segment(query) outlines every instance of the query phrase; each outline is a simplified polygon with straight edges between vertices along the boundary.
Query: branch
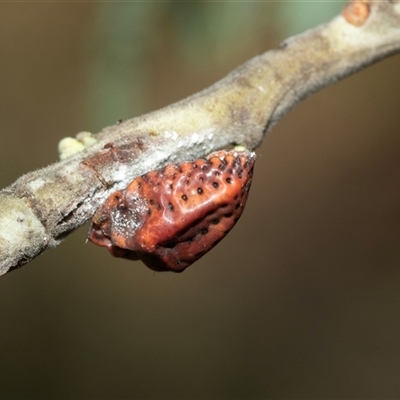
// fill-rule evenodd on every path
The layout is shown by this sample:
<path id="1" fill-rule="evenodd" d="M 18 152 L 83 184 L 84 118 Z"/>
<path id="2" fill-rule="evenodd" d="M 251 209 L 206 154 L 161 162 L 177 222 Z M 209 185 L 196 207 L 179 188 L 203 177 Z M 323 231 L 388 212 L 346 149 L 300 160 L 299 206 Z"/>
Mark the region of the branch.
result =
<path id="1" fill-rule="evenodd" d="M 219 149 L 241 144 L 252 150 L 260 145 L 267 131 L 298 102 L 314 92 L 383 58 L 400 51 L 400 0 L 383 0 L 379 2 L 363 0 L 350 2 L 341 15 L 330 22 L 288 39 L 275 49 L 254 58 L 232 72 L 223 79 L 205 90 L 160 110 L 105 128 L 96 135 L 84 134 L 62 141 L 64 159 L 71 149 L 71 143 L 82 151 L 60 162 L 22 176 L 14 184 L 0 191 L 0 275 L 27 263 L 46 249 L 56 245 L 71 232 L 91 218 L 97 209 L 112 192 L 126 187 L 135 177 L 169 163 L 197 158 Z"/>

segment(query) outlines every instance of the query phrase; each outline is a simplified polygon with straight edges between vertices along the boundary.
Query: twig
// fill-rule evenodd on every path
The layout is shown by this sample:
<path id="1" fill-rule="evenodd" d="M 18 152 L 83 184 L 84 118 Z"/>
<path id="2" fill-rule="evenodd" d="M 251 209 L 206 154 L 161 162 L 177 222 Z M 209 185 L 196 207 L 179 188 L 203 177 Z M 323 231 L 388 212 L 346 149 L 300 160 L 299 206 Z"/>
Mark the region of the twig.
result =
<path id="1" fill-rule="evenodd" d="M 383 58 L 400 51 L 400 0 L 384 0 L 377 2 L 364 0 L 350 2 L 341 15 L 330 22 L 288 39 L 277 49 L 269 51 L 249 61 L 209 88 L 164 109 L 105 128 L 92 139 L 95 143 L 73 156 L 43 169 L 26 174 L 0 192 L 0 275 L 25 264 L 49 247 L 55 246 L 71 232 L 92 217 L 96 210 L 111 193 L 125 187 L 137 176 L 168 163 L 198 158 L 212 151 L 240 144 L 252 149 L 260 145 L 267 131 L 298 102 L 314 92 Z"/>

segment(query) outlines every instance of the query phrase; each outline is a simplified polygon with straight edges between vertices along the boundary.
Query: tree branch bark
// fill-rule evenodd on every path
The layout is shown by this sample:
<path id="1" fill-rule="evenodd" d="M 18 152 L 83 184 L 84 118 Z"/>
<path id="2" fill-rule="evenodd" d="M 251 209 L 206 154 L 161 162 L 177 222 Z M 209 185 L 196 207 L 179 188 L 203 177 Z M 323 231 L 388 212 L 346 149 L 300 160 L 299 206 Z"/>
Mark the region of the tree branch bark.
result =
<path id="1" fill-rule="evenodd" d="M 267 131 L 297 103 L 312 93 L 381 59 L 400 51 L 400 0 L 385 0 L 378 2 L 364 0 L 350 2 L 340 16 L 325 24 L 285 40 L 278 49 L 272 50 L 250 60 L 210 87 L 188 98 L 157 111 L 105 128 L 86 142 L 92 144 L 73 156 L 40 170 L 28 173 L 0 192 L 0 275 L 25 264 L 48 248 L 56 245 L 71 232 L 91 218 L 97 209 L 112 192 L 124 188 L 137 176 L 168 163 L 194 159 L 216 150 L 240 144 L 252 150 L 260 145 Z"/>

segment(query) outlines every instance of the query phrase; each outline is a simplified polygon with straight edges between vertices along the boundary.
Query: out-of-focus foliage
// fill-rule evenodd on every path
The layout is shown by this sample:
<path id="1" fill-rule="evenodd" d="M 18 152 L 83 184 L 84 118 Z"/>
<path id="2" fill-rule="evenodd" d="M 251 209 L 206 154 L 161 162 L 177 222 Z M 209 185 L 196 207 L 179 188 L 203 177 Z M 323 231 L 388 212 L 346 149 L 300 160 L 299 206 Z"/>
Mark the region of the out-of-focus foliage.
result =
<path id="1" fill-rule="evenodd" d="M 225 2 L 211 3 L 200 3 L 184 3 L 184 7 L 179 3 L 172 3 L 172 10 L 176 21 L 176 25 L 179 30 L 180 47 L 183 57 L 202 67 L 211 68 L 213 62 L 219 62 L 232 57 L 243 48 L 251 45 L 260 29 L 271 23 L 276 7 L 273 3 L 263 3 L 251 2 L 229 3 Z"/>
<path id="2" fill-rule="evenodd" d="M 175 51 L 179 52 L 181 62 L 192 64 L 201 69 L 213 69 L 216 65 L 227 62 L 247 48 L 251 48 L 258 35 L 267 27 L 273 27 L 279 37 L 285 37 L 316 25 L 327 20 L 338 13 L 344 1 L 280 2 L 263 2 L 246 1 L 242 2 L 166 2 L 132 3 L 99 3 L 97 12 L 88 46 L 92 56 L 92 65 L 89 82 L 90 86 L 88 101 L 90 126 L 98 128 L 111 124 L 119 118 L 126 119 L 147 111 L 155 55 L 169 38 Z M 167 55 L 162 61 L 168 64 L 169 60 Z"/>
<path id="3" fill-rule="evenodd" d="M 344 8 L 345 0 L 320 0 L 316 1 L 310 0 L 300 1 L 282 1 L 277 8 L 277 19 L 283 25 L 280 25 L 284 36 L 288 36 L 300 33 L 332 18 L 332 16 L 339 14 L 342 9 Z"/>
<path id="4" fill-rule="evenodd" d="M 166 7 L 161 3 L 116 3 L 99 3 L 91 37 L 88 46 L 91 53 L 92 66 L 89 79 L 90 85 L 88 104 L 94 125 L 99 128 L 111 124 L 119 118 L 127 119 L 141 112 L 146 102 L 147 87 L 151 60 L 151 53 L 157 51 L 158 39 L 155 28 Z"/>

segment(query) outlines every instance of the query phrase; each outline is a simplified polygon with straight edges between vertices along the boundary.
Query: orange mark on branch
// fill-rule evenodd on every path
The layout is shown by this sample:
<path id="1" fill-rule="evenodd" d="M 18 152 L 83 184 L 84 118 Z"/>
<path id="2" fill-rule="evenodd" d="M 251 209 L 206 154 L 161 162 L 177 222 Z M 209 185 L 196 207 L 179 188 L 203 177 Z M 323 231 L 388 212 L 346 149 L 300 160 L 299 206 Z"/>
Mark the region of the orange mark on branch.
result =
<path id="1" fill-rule="evenodd" d="M 369 16 L 370 12 L 370 0 L 351 0 L 349 4 L 346 6 L 342 12 L 342 14 L 346 21 L 355 26 L 362 26 L 365 22 Z"/>

